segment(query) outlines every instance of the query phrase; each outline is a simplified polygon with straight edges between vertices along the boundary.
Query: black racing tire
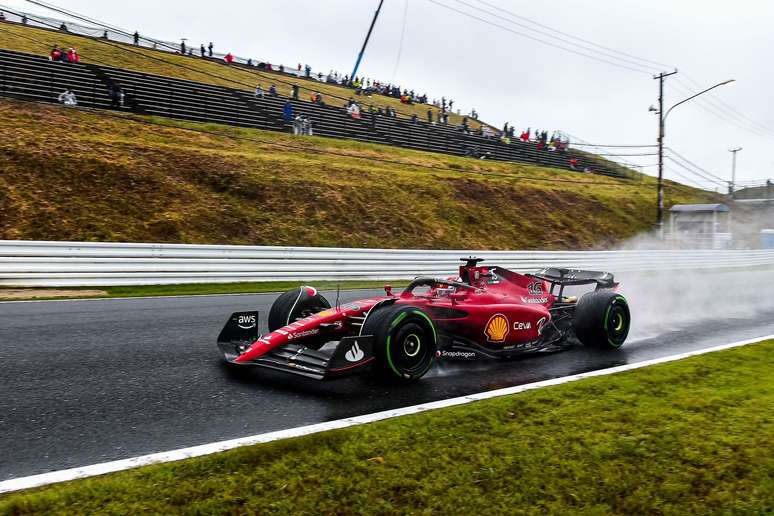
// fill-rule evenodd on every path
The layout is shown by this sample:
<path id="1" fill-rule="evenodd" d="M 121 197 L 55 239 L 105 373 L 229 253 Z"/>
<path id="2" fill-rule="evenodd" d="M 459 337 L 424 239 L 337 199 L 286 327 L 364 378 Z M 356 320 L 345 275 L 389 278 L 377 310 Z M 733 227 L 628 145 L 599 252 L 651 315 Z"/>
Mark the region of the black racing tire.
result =
<path id="1" fill-rule="evenodd" d="M 268 318 L 268 329 L 272 332 L 277 330 L 297 320 L 330 308 L 331 306 L 327 299 L 318 292 L 314 287 L 302 286 L 284 293 L 275 300 L 270 310 Z"/>
<path id="2" fill-rule="evenodd" d="M 411 382 L 419 379 L 429 371 L 433 364 L 437 348 L 438 338 L 437 330 L 431 318 L 419 308 L 407 305 L 392 305 L 379 308 L 369 314 L 362 327 L 362 335 L 374 335 L 375 370 L 382 377 L 391 381 Z"/>
<path id="3" fill-rule="evenodd" d="M 628 303 L 623 296 L 611 290 L 601 290 L 587 293 L 578 301 L 573 319 L 573 328 L 576 335 L 582 344 L 606 350 L 615 350 L 622 346 L 628 335 L 631 323 L 631 317 Z"/>

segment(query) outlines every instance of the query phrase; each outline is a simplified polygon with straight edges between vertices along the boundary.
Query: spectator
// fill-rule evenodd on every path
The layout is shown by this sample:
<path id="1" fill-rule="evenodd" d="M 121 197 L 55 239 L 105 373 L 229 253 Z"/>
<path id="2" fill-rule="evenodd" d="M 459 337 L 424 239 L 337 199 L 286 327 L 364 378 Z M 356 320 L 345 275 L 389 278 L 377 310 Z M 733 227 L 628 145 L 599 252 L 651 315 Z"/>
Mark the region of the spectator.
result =
<path id="1" fill-rule="evenodd" d="M 208 48 L 208 53 L 209 57 L 212 57 L 213 55 L 213 44 L 214 43 L 210 42 Z"/>
<path id="2" fill-rule="evenodd" d="M 305 73 L 305 77 L 309 78 L 311 75 L 312 68 L 308 65 L 305 65 L 304 71 Z M 311 125 L 311 122 L 310 123 Z"/>
<path id="3" fill-rule="evenodd" d="M 253 63 L 252 58 L 248 58 L 247 62 L 247 66 L 253 66 Z"/>
<path id="4" fill-rule="evenodd" d="M 293 107 L 292 103 L 288 100 L 289 101 L 286 101 L 283 107 L 283 117 L 286 123 L 287 122 L 291 122 L 293 119 Z"/>
<path id="5" fill-rule="evenodd" d="M 186 48 L 185 39 L 183 39 L 182 41 L 181 39 L 180 51 L 181 55 L 185 55 L 186 53 Z"/>
<path id="6" fill-rule="evenodd" d="M 571 169 L 574 170 L 578 170 L 578 159 L 577 159 L 574 158 L 569 160 L 569 164 Z"/>
<path id="7" fill-rule="evenodd" d="M 71 89 L 67 89 L 58 96 L 58 102 L 66 106 L 77 106 L 77 98 L 74 91 L 69 90 Z"/>
<path id="8" fill-rule="evenodd" d="M 256 99 L 263 99 L 265 95 L 264 96 L 264 91 L 261 86 L 260 84 L 256 86 L 256 87 L 254 95 Z"/>
<path id="9" fill-rule="evenodd" d="M 62 52 L 59 48 L 58 45 L 54 45 L 54 46 L 50 53 L 50 60 L 53 61 L 60 61 L 62 58 Z"/>
<path id="10" fill-rule="evenodd" d="M 21 20 L 21 21 L 23 25 L 27 25 L 28 23 L 28 19 L 26 14 L 23 14 Z"/>
<path id="11" fill-rule="evenodd" d="M 122 88 L 116 83 L 111 83 L 109 90 L 109 94 L 111 99 L 111 107 L 118 109 L 122 108 L 124 105 L 124 94 Z"/>
<path id="12" fill-rule="evenodd" d="M 60 25 L 59 30 L 64 32 L 68 32 L 68 29 L 66 23 L 65 24 L 64 22 Z"/>
<path id="13" fill-rule="evenodd" d="M 70 48 L 68 52 L 68 58 L 69 62 L 73 63 L 77 63 L 80 61 L 80 57 L 77 52 L 75 48 Z"/>
<path id="14" fill-rule="evenodd" d="M 291 90 L 291 96 L 293 100 L 299 100 L 299 87 L 297 84 L 293 84 Z"/>
<path id="15" fill-rule="evenodd" d="M 526 143 L 527 142 L 529 141 L 529 130 L 525 131 L 523 131 L 520 136 L 521 141 Z"/>
<path id="16" fill-rule="evenodd" d="M 5 15 L 4 15 L 3 11 L 0 11 L 0 21 L 5 21 L 6 19 Z"/>
<path id="17" fill-rule="evenodd" d="M 429 124 L 432 124 L 433 122 L 433 113 L 432 109 L 428 108 L 427 113 L 427 120 Z"/>
<path id="18" fill-rule="evenodd" d="M 302 117 L 299 113 L 293 120 L 292 127 L 292 131 L 294 135 L 301 135 L 302 133 Z"/>
<path id="19" fill-rule="evenodd" d="M 133 36 L 133 44 L 135 45 L 139 45 L 139 40 L 140 36 L 138 31 L 135 31 L 134 35 Z"/>
<path id="20" fill-rule="evenodd" d="M 228 64 L 232 64 L 234 60 L 234 55 L 229 52 L 224 57 L 224 61 Z"/>
<path id="21" fill-rule="evenodd" d="M 417 124 L 418 122 L 418 117 L 416 113 L 413 113 L 411 117 L 411 120 L 412 124 Z"/>
<path id="22" fill-rule="evenodd" d="M 105 40 L 109 39 L 108 35 L 108 31 L 106 30 L 104 30 L 102 37 L 102 39 L 106 39 Z"/>
<path id="23" fill-rule="evenodd" d="M 474 120 L 478 120 L 478 114 L 476 110 L 474 109 L 472 109 L 470 117 L 471 116 Z"/>
<path id="24" fill-rule="evenodd" d="M 205 53 L 206 51 L 205 47 L 202 42 L 202 44 L 200 46 L 200 55 L 201 57 L 205 57 Z"/>
<path id="25" fill-rule="evenodd" d="M 279 66 L 279 71 L 280 73 L 284 73 L 285 69 L 284 71 L 284 66 L 285 65 L 281 64 Z"/>
<path id="26" fill-rule="evenodd" d="M 269 92 L 270 96 L 275 97 L 277 97 L 278 96 L 276 87 L 273 83 L 269 88 Z"/>
<path id="27" fill-rule="evenodd" d="M 357 103 L 353 101 L 349 106 L 347 109 L 348 114 L 354 119 L 359 119 L 361 118 L 360 109 Z"/>
<path id="28" fill-rule="evenodd" d="M 452 111 L 453 109 L 454 100 L 450 99 L 448 103 L 449 103 L 449 111 Z"/>
<path id="29" fill-rule="evenodd" d="M 462 121 L 461 127 L 463 132 L 463 133 L 468 134 L 469 132 L 469 128 L 468 117 L 464 117 Z"/>

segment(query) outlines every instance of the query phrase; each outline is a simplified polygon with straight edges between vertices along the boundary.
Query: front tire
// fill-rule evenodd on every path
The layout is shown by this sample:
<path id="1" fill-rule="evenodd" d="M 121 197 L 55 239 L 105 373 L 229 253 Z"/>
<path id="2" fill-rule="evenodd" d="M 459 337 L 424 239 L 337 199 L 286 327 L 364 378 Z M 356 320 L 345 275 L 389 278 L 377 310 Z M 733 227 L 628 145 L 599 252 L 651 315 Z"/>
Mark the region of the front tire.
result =
<path id="1" fill-rule="evenodd" d="M 314 287 L 302 286 L 290 291 L 285 292 L 276 299 L 270 310 L 268 318 L 268 328 L 270 332 L 274 331 L 288 325 L 297 320 L 330 308 L 331 306 L 327 299 L 318 292 Z"/>
<path id="2" fill-rule="evenodd" d="M 397 381 L 415 381 L 425 375 L 432 366 L 437 348 L 437 331 L 431 318 L 419 308 L 405 305 L 392 305 L 378 309 L 369 315 L 364 323 L 362 335 L 374 335 L 375 368 L 377 372 L 386 379 Z"/>
<path id="3" fill-rule="evenodd" d="M 609 350 L 614 350 L 620 348 L 627 338 L 631 323 L 630 311 L 626 300 L 622 295 L 610 290 L 599 290 L 584 295 L 578 302 L 573 320 L 573 328 L 577 337 L 584 345 Z"/>

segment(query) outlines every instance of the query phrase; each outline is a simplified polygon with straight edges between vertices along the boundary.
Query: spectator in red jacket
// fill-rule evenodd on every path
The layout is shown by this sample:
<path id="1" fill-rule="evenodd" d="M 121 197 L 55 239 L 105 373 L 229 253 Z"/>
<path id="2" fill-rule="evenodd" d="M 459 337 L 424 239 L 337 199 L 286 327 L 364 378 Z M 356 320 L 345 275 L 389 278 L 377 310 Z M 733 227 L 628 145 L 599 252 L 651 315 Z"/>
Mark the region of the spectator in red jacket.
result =
<path id="1" fill-rule="evenodd" d="M 229 52 L 224 58 L 224 61 L 228 64 L 232 64 L 234 60 L 234 56 Z"/>
<path id="2" fill-rule="evenodd" d="M 70 48 L 67 54 L 68 61 L 72 63 L 78 63 L 80 59 L 80 58 L 75 48 Z"/>
<path id="3" fill-rule="evenodd" d="M 570 168 L 574 170 L 578 170 L 577 165 L 578 167 L 578 159 L 577 159 L 574 158 L 569 160 Z"/>
<path id="4" fill-rule="evenodd" d="M 55 45 L 52 50 L 50 54 L 50 60 L 53 61 L 60 61 L 62 58 L 62 52 L 59 48 L 58 45 Z"/>

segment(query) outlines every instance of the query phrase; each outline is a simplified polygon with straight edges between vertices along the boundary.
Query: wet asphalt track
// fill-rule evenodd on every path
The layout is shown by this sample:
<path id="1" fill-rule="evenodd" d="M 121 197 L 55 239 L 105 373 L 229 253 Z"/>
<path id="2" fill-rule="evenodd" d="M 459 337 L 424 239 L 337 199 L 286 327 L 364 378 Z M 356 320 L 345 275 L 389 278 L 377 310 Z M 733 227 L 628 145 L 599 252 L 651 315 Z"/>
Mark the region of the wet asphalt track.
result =
<path id="1" fill-rule="evenodd" d="M 21 303 L 0 303 L 0 480 L 130 457 L 358 415 L 624 364 L 774 333 L 774 306 L 739 318 L 711 318 L 656 332 L 657 336 L 634 338 L 617 352 L 603 354 L 579 346 L 559 354 L 537 356 L 509 362 L 458 363 L 436 367 L 425 379 L 411 386 L 386 386 L 364 376 L 323 383 L 252 368 L 234 370 L 223 366 L 215 346 L 216 335 L 231 312 L 260 309 L 264 318 L 275 295 L 202 297 Z M 342 292 L 342 302 L 363 297 L 373 292 Z"/>

